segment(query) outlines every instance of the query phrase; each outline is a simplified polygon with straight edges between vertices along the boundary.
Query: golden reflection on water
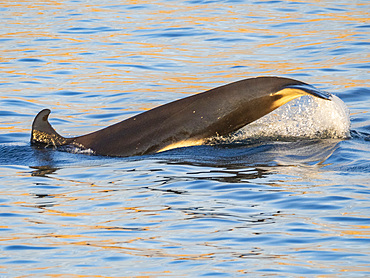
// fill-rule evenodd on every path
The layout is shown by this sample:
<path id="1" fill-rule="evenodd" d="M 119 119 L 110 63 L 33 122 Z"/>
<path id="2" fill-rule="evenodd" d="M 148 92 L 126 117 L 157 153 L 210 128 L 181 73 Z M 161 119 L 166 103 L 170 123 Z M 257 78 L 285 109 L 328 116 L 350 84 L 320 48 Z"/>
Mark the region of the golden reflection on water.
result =
<path id="1" fill-rule="evenodd" d="M 358 76 L 357 70 L 334 73 L 322 69 L 346 69 L 346 65 L 366 63 L 369 59 L 369 52 L 351 52 L 344 55 L 333 55 L 329 52 L 353 47 L 366 32 L 352 26 L 369 23 L 367 3 L 342 4 L 343 12 L 324 12 L 308 15 L 305 10 L 331 7 L 331 3 L 318 1 L 295 1 L 307 4 L 302 10 L 279 13 L 262 4 L 219 4 L 218 8 L 224 11 L 216 14 L 213 5 L 187 5 L 162 1 L 150 10 L 146 9 L 123 13 L 118 17 L 116 10 L 88 3 L 69 2 L 68 13 L 63 3 L 56 1 L 45 1 L 40 4 L 25 1 L 0 3 L 0 7 L 9 9 L 6 15 L 15 19 L 3 25 L 0 39 L 15 39 L 5 43 L 0 57 L 1 83 L 16 79 L 9 87 L 3 87 L 2 100 L 17 100 L 26 104 L 44 106 L 59 109 L 58 118 L 68 121 L 67 125 L 87 125 L 92 129 L 122 120 L 122 115 L 97 123 L 95 119 L 85 119 L 89 116 L 99 115 L 103 109 L 113 108 L 134 113 L 146 110 L 185 94 L 196 93 L 233 81 L 257 75 L 309 74 L 301 78 L 324 87 L 343 89 L 369 86 L 369 77 Z M 10 190 L 0 194 L 12 199 L 8 213 L 16 213 L 23 208 L 38 209 L 37 216 L 18 217 L 15 226 L 21 223 L 40 227 L 53 226 L 54 232 L 44 232 L 28 229 L 2 238 L 2 243 L 38 245 L 36 239 L 55 247 L 90 247 L 89 254 L 109 250 L 134 257 L 171 258 L 172 262 L 183 260 L 229 261 L 261 259 L 283 266 L 309 267 L 353 273 L 364 271 L 365 266 L 342 266 L 332 262 L 321 262 L 314 259 L 303 262 L 293 253 L 286 255 L 286 246 L 278 246 L 273 250 L 257 242 L 241 251 L 240 245 L 230 256 L 231 247 L 215 242 L 200 242 L 190 246 L 200 248 L 191 251 L 184 242 L 167 239 L 167 234 L 177 236 L 176 230 L 160 235 L 154 233 L 172 219 L 151 220 L 154 226 L 144 224 L 137 229 L 122 225 L 123 219 L 130 223 L 140 223 L 142 219 L 174 211 L 171 207 L 159 204 L 155 208 L 145 204 L 150 197 L 142 198 L 143 205 L 139 207 L 124 184 L 132 178 L 125 171 L 116 181 L 110 181 L 110 186 L 123 186 L 113 190 L 102 181 L 91 181 L 87 178 L 60 177 L 69 174 L 61 169 L 47 166 L 37 167 L 30 172 L 18 171 L 18 179 Z M 231 177 L 225 170 L 220 177 L 208 177 L 209 181 L 230 184 L 259 182 L 268 184 L 272 190 L 290 192 L 291 196 L 311 195 L 321 197 L 326 187 L 333 186 L 317 168 L 322 166 L 300 164 L 292 167 L 282 160 L 280 166 L 254 169 L 258 174 L 237 174 Z M 296 213 L 275 213 L 269 218 L 275 221 L 295 221 L 313 225 L 320 233 L 319 237 L 351 237 L 369 239 L 369 225 L 340 225 L 303 217 Z M 31 122 L 10 116 L 0 124 L 0 133 L 29 133 Z M 124 204 L 95 210 L 75 211 L 80 207 L 99 201 L 112 201 L 118 189 L 128 195 Z M 87 16 L 120 31 L 82 34 L 69 29 L 75 27 L 91 28 L 100 24 L 79 21 Z M 193 31 L 209 33 L 204 35 L 173 38 L 161 38 L 163 29 L 193 27 Z M 238 232 L 245 237 L 256 236 L 251 226 L 241 225 L 228 230 L 208 229 L 212 235 L 231 236 Z M 34 191 L 44 192 L 42 188 L 19 188 L 24 183 L 34 184 L 36 179 L 47 179 L 57 193 L 45 193 L 45 198 L 36 198 Z M 324 242 L 291 249 L 298 251 L 325 251 L 348 253 L 346 249 L 323 247 Z M 91 101 L 77 97 L 57 95 L 59 91 L 97 92 L 97 98 Z M 202 214 L 183 210 L 176 213 L 189 223 L 202 218 Z M 119 239 L 100 237 L 99 231 L 114 231 L 127 233 Z M 116 101 L 124 93 L 130 94 L 124 102 L 109 102 L 107 97 L 117 93 Z M 144 270 L 139 274 L 150 276 L 172 274 L 169 270 L 148 272 Z M 152 5 L 152 1 L 124 1 L 128 5 Z M 36 58 L 43 61 L 36 64 L 18 62 L 23 58 Z M 202 180 L 195 175 L 187 174 L 177 180 Z M 154 179 L 169 182 L 168 173 L 159 174 Z M 261 215 L 260 222 L 268 228 L 273 224 Z M 250 274 L 250 268 L 240 266 L 238 272 Z M 101 221 L 92 223 L 80 222 L 78 218 Z M 268 175 L 283 173 L 274 180 L 268 180 Z M 149 189 L 139 188 L 141 193 L 155 194 Z M 237 39 L 232 43 L 223 42 L 224 37 Z M 294 22 L 299 25 L 283 27 L 278 25 Z M 13 225 L 2 224 L 0 228 L 13 229 Z M 286 238 L 296 234 L 280 231 Z M 61 277 L 66 275 L 49 273 L 49 277 Z M 135 176 L 135 183 L 148 181 Z M 349 212 L 343 216 L 364 217 Z M 204 38 L 218 38 L 222 40 L 213 42 Z M 203 231 L 191 229 L 190 233 L 198 234 Z M 69 273 L 67 277 L 86 277 Z M 157 66 L 164 63 L 170 64 L 174 67 Z M 148 69 L 138 69 L 134 66 L 148 66 Z M 257 260 L 251 265 L 255 268 L 261 261 Z M 29 267 L 29 270 L 53 269 Z M 163 247 L 179 247 L 172 251 Z M 36 80 L 38 84 L 22 83 Z M 360 196 L 348 196 L 358 201 Z M 81 134 L 80 129 L 70 133 Z M 0 273 L 6 266 L 0 265 Z M 63 217 L 77 219 L 69 221 Z M 152 241 L 161 242 L 153 246 Z M 141 57 L 135 61 L 132 56 Z M 13 268 L 23 268 L 19 264 Z M 316 55 L 310 53 L 314 48 Z M 312 188 L 316 180 L 316 189 Z M 329 274 L 321 277 L 333 277 Z"/>
<path id="2" fill-rule="evenodd" d="M 30 72 L 22 72 L 10 69 L 8 65 L 2 66 L 6 73 L 11 74 L 23 75 L 25 79 L 32 79 L 32 75 L 38 74 L 53 77 L 49 70 L 56 64 L 65 62 L 73 64 L 65 67 L 66 70 L 78 70 L 81 65 L 81 71 L 70 74 L 69 79 L 75 80 L 69 83 L 77 88 L 79 84 L 84 86 L 97 76 L 103 81 L 101 85 L 94 84 L 91 88 L 107 89 L 111 94 L 118 91 L 107 88 L 106 83 L 122 84 L 120 91 L 125 91 L 125 85 L 138 82 L 138 78 L 129 68 L 119 69 L 111 69 L 97 65 L 99 61 L 85 58 L 77 54 L 103 48 L 106 53 L 102 57 L 102 62 L 112 59 L 119 59 L 134 53 L 146 57 L 184 61 L 208 67 L 209 74 L 220 76 L 225 80 L 237 80 L 253 75 L 266 75 L 287 74 L 323 68 L 333 68 L 349 63 L 363 63 L 365 59 L 369 59 L 369 55 L 334 56 L 330 59 L 302 64 L 299 60 L 282 61 L 277 56 L 272 60 L 268 49 L 309 47 L 315 45 L 327 50 L 333 50 L 339 46 L 326 46 L 328 37 L 335 40 L 337 45 L 355 41 L 357 36 L 361 35 L 360 31 L 353 29 L 334 28 L 344 21 L 359 24 L 369 22 L 366 9 L 357 8 L 352 11 L 340 13 L 321 13 L 319 18 L 309 18 L 301 13 L 287 12 L 284 17 L 273 15 L 262 5 L 256 5 L 240 4 L 235 12 L 227 5 L 221 5 L 229 9 L 228 13 L 213 15 L 212 10 L 204 5 L 181 5 L 181 12 L 187 16 L 179 16 L 179 9 L 171 3 L 161 3 L 151 16 L 146 15 L 147 24 L 144 26 L 135 22 L 136 18 L 113 19 L 114 25 L 120 27 L 123 32 L 104 32 L 93 36 L 89 35 L 63 34 L 48 29 L 37 21 L 38 15 L 50 16 L 48 10 L 62 9 L 60 3 L 52 1 L 39 5 L 25 3 L 19 4 L 5 3 L 1 6 L 12 8 L 17 7 L 25 11 L 11 13 L 14 18 L 27 15 L 35 18 L 33 31 L 24 31 L 10 32 L 0 35 L 0 38 L 19 37 L 27 41 L 37 38 L 50 38 L 85 43 L 98 39 L 102 43 L 99 47 L 92 45 L 88 48 L 82 45 L 69 45 L 68 48 L 56 49 L 47 44 L 38 46 L 38 57 L 46 61 L 45 65 Z M 138 37 L 135 41 L 130 31 L 123 28 L 122 23 L 138 30 L 150 32 L 156 28 L 151 25 L 168 26 L 169 21 L 171 28 L 183 27 L 188 25 L 199 26 L 203 30 L 218 33 L 222 32 L 241 34 L 267 34 L 278 35 L 280 39 L 275 38 L 259 41 L 244 43 L 245 47 L 236 46 L 222 51 L 215 49 L 194 51 L 198 44 L 197 39 L 179 44 L 170 42 L 166 44 Z M 180 70 L 161 73 L 145 71 L 145 80 L 152 82 L 175 81 L 176 86 L 167 86 L 160 89 L 172 92 L 198 92 L 220 84 L 220 78 L 203 82 L 204 72 L 185 73 Z M 330 83 L 335 86 L 350 87 L 367 85 L 367 80 L 358 79 L 354 76 L 344 77 L 323 74 L 320 84 Z M 31 55 L 25 51 L 34 50 L 31 46 L 6 51 L 2 61 L 8 62 Z M 93 18 L 103 18 L 102 13 L 112 13 L 111 9 L 85 4 L 83 8 L 85 12 L 91 13 Z M 277 31 L 270 26 L 287 22 L 301 23 L 303 28 L 280 29 Z M 84 73 L 83 68 L 90 64 L 100 67 L 100 71 Z M 250 67 L 238 72 L 232 72 L 228 67 L 244 65 Z M 113 42 L 123 42 L 122 50 L 117 53 L 117 46 L 108 45 Z M 253 19 L 266 12 L 271 16 L 268 20 Z M 128 4 L 142 5 L 151 3 L 146 1 L 129 1 Z M 326 36 L 321 42 L 314 42 L 306 38 Z M 328 24 L 334 26 L 328 30 L 321 26 Z M 54 91 L 59 88 L 48 87 L 43 90 Z M 123 50 L 125 45 L 130 45 L 130 51 Z M 325 3 L 320 2 L 315 4 L 325 7 Z M 123 63 L 111 60 L 109 64 Z M 58 70 L 63 70 L 63 65 L 58 65 Z M 210 9 L 207 18 L 203 14 Z M 242 22 L 240 18 L 241 14 L 245 15 Z M 67 22 L 76 18 L 66 18 Z M 135 75 L 130 78 L 129 73 Z M 174 53 L 173 57 L 167 54 Z M 351 4 L 347 8 L 351 10 Z M 65 23 L 64 28 L 69 26 Z"/>
<path id="3" fill-rule="evenodd" d="M 38 225 L 55 225 L 55 232 L 42 234 L 31 232 L 25 232 L 2 240 L 8 242 L 19 240 L 41 239 L 47 242 L 48 246 L 55 247 L 63 246 L 64 248 L 81 246 L 90 248 L 88 253 L 111 251 L 116 254 L 136 257 L 159 258 L 171 258 L 172 262 L 188 260 L 193 261 L 203 260 L 207 261 L 216 259 L 220 262 L 229 262 L 230 258 L 222 259 L 224 252 L 229 252 L 229 248 L 222 247 L 216 242 L 199 242 L 198 245 L 203 245 L 215 252 L 203 252 L 190 250 L 178 242 L 164 240 L 163 236 L 155 236 L 158 224 L 151 227 L 129 228 L 115 225 L 115 221 L 108 220 L 99 224 L 82 224 L 62 221 L 55 219 L 56 223 L 50 223 L 41 220 L 36 222 L 31 218 L 27 217 L 22 220 L 26 223 L 34 222 Z M 115 207 L 113 211 L 106 210 L 91 212 L 71 212 L 66 210 L 73 209 L 73 204 L 68 205 L 67 202 L 96 200 L 92 194 L 99 194 L 101 191 L 93 191 L 89 192 L 87 187 L 77 189 L 82 183 L 76 182 L 76 193 L 71 191 L 66 194 L 54 194 L 53 198 L 61 198 L 60 204 L 55 204 L 50 207 L 43 207 L 39 213 L 64 217 L 85 217 L 93 219 L 99 216 L 119 214 L 116 219 L 124 219 L 127 215 L 140 222 L 143 216 L 154 215 L 170 208 L 159 206 L 153 209 L 146 207 Z M 364 271 L 366 266 L 353 266 L 347 265 L 339 266 L 330 262 L 321 262 L 317 260 L 308 260 L 304 262 L 296 258 L 294 254 L 282 255 L 284 247 L 276 246 L 274 253 L 270 253 L 262 248 L 258 248 L 258 241 L 253 250 L 234 251 L 232 256 L 234 261 L 242 259 L 252 260 L 247 265 L 258 264 L 258 260 L 254 262 L 253 259 L 258 259 L 272 260 L 274 264 L 282 266 L 309 267 L 317 269 L 329 270 L 334 269 L 338 271 L 355 273 Z M 304 222 L 317 225 L 317 230 L 322 231 L 320 237 L 355 235 L 361 238 L 368 238 L 370 227 L 365 225 L 351 225 L 343 227 L 321 223 L 315 223 L 308 217 Z M 319 244 L 313 244 L 308 248 L 309 252 L 331 252 L 346 253 L 347 249 L 325 249 Z M 100 237 L 98 232 L 103 230 L 108 231 L 121 231 L 126 232 L 125 237 L 115 237 L 111 239 Z M 63 184 L 63 180 L 58 178 L 59 186 L 69 188 L 71 180 Z M 12 206 L 33 206 L 24 202 L 13 202 Z M 248 273 L 249 267 L 236 270 L 241 273 Z M 289 215 L 276 214 L 276 217 L 289 219 Z M 308 247 L 294 248 L 296 252 L 305 251 Z M 223 235 L 224 231 L 214 230 L 213 234 Z M 141 273 L 143 275 L 147 273 L 154 276 L 154 272 L 146 272 L 144 267 Z M 153 240 L 161 243 L 159 248 L 152 244 Z M 165 247 L 179 247 L 173 252 L 169 248 L 167 252 Z M 285 235 L 293 237 L 296 235 L 281 231 Z M 148 232 L 144 235 L 137 236 L 138 232 Z M 159 274 L 166 273 L 170 270 L 164 269 Z M 245 236 L 251 236 L 248 231 L 244 231 Z M 78 196 L 78 191 L 87 196 Z M 91 185 L 91 190 L 95 190 L 96 186 Z M 236 226 L 233 231 L 239 230 Z M 77 232 L 81 234 L 72 233 Z"/>

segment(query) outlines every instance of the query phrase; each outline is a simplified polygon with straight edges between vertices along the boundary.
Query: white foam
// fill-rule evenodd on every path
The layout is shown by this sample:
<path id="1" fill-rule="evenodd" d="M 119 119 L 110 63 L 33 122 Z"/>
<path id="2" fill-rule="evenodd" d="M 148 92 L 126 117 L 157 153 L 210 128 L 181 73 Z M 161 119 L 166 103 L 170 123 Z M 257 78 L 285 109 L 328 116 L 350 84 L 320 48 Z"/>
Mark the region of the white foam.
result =
<path id="1" fill-rule="evenodd" d="M 74 145 L 69 145 L 64 147 L 64 150 L 70 153 L 77 154 L 82 154 L 93 155 L 96 153 L 91 149 L 86 149 L 82 147 Z"/>
<path id="2" fill-rule="evenodd" d="M 335 96 L 329 101 L 309 96 L 305 96 L 291 101 L 265 116 L 254 122 L 244 127 L 234 134 L 229 137 L 228 141 L 236 141 L 248 139 L 255 139 L 263 137 L 272 138 L 305 138 L 309 139 L 320 138 L 347 138 L 351 135 L 349 131 L 350 125 L 349 110 L 341 99 Z"/>

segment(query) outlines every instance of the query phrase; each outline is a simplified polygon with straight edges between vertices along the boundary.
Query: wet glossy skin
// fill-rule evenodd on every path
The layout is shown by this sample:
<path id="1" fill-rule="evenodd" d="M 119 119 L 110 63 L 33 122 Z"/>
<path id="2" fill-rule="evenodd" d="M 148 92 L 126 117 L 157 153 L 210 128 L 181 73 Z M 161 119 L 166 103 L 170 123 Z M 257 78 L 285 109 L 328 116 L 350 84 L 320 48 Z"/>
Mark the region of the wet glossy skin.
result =
<path id="1" fill-rule="evenodd" d="M 305 95 L 311 95 L 325 99 L 330 99 L 330 95 L 319 91 L 308 84 L 292 79 L 276 77 L 259 77 L 239 81 L 219 87 L 182 99 L 160 106 L 118 123 L 92 133 L 83 136 L 72 138 L 65 138 L 56 133 L 47 120 L 50 110 L 42 110 L 34 120 L 31 143 L 57 146 L 72 144 L 85 149 L 91 149 L 95 154 L 113 156 L 127 156 L 148 154 L 174 148 L 201 144 L 208 138 L 215 136 L 223 136 L 235 131 L 269 113 L 292 99 Z"/>

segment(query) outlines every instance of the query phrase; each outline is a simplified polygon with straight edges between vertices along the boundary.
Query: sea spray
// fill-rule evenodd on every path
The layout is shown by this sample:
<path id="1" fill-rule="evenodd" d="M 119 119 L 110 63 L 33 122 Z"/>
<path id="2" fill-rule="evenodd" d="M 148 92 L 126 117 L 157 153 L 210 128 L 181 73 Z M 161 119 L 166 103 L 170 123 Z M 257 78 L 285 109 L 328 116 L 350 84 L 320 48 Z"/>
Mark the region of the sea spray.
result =
<path id="1" fill-rule="evenodd" d="M 350 125 L 349 110 L 341 99 L 335 96 L 329 101 L 309 96 L 303 96 L 284 105 L 256 121 L 242 128 L 238 131 L 227 138 L 223 140 L 229 143 L 246 140 L 265 139 L 274 139 L 276 140 L 305 138 L 306 139 L 341 138 L 347 138 L 351 135 L 349 131 Z"/>

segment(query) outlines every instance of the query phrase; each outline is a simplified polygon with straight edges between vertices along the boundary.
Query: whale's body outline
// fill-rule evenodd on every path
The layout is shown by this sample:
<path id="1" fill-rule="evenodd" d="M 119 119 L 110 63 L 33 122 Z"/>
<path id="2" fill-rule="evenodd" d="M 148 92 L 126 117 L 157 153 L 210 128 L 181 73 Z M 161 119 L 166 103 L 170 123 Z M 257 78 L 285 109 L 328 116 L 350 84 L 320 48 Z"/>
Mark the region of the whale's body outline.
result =
<path id="1" fill-rule="evenodd" d="M 294 79 L 279 77 L 257 77 L 238 81 L 162 105 L 97 131 L 84 135 L 72 138 L 66 138 L 57 133 L 47 120 L 51 111 L 47 109 L 40 111 L 35 118 L 32 125 L 31 144 L 45 147 L 49 146 L 56 147 L 67 145 L 73 145 L 83 149 L 90 149 L 94 154 L 110 156 L 129 156 L 149 154 L 174 148 L 202 144 L 205 140 L 214 136 L 225 136 L 258 119 L 291 100 L 304 95 L 309 95 L 327 100 L 331 100 L 331 94 L 323 92 L 308 84 Z"/>

